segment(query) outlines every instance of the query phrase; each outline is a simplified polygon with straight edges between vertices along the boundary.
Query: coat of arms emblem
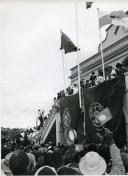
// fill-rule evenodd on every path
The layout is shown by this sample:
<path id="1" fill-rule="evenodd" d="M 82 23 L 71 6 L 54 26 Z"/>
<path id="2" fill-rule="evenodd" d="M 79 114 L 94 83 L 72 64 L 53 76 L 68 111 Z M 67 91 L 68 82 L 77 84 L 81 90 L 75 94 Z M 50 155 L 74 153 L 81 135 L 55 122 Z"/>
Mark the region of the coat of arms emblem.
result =
<path id="1" fill-rule="evenodd" d="M 70 127 L 71 121 L 71 116 L 69 111 L 68 108 L 65 108 L 63 114 L 63 121 L 62 119 L 64 128 L 69 127 Z"/>
<path id="2" fill-rule="evenodd" d="M 90 107 L 89 112 L 89 116 L 93 125 L 100 130 L 101 124 L 97 121 L 96 116 L 105 108 L 102 106 L 103 105 L 98 102 L 95 102 L 91 104 Z"/>

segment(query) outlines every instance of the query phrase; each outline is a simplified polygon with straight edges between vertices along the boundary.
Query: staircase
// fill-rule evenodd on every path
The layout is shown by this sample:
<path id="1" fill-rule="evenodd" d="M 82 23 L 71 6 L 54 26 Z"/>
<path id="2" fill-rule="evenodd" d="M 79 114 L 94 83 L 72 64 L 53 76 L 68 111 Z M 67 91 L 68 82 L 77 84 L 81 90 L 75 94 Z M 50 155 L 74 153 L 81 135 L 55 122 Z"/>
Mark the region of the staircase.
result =
<path id="1" fill-rule="evenodd" d="M 37 134 L 31 138 L 31 140 L 37 143 L 38 143 L 40 139 L 40 143 L 44 143 L 53 125 L 56 121 L 58 117 L 59 114 L 60 113 L 56 111 L 58 110 L 54 110 L 51 116 L 49 116 L 51 117 L 47 119 L 46 124 L 45 122 L 43 128 L 41 128 L 41 129 L 38 134 Z"/>

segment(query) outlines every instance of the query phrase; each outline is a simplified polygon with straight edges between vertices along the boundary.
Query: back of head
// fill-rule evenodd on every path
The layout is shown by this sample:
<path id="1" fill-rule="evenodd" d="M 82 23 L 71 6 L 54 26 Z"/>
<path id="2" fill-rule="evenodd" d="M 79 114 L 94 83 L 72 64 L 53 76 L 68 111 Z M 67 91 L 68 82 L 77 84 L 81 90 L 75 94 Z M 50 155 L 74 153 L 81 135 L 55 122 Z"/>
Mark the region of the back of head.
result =
<path id="1" fill-rule="evenodd" d="M 44 167 L 39 168 L 36 172 L 34 176 L 43 175 L 57 175 L 57 174 L 54 168 L 52 167 L 46 166 L 42 166 Z"/>
<path id="2" fill-rule="evenodd" d="M 53 164 L 52 159 L 52 153 L 44 153 L 44 164 L 50 166 L 54 165 Z"/>
<path id="3" fill-rule="evenodd" d="M 43 154 L 42 156 L 38 157 L 36 167 L 37 169 L 45 165 L 44 158 Z"/>
<path id="4" fill-rule="evenodd" d="M 53 166 L 54 166 L 56 170 L 64 164 L 64 159 L 62 153 L 58 151 L 54 151 L 52 154 L 52 158 Z"/>
<path id="5" fill-rule="evenodd" d="M 97 152 L 97 144 L 93 143 L 91 143 L 87 145 L 86 148 L 87 153 L 88 152 L 92 151 Z"/>
<path id="6" fill-rule="evenodd" d="M 19 149 L 20 150 L 15 151 L 13 155 L 11 156 L 9 161 L 10 169 L 11 169 L 13 174 L 15 175 L 26 174 L 27 167 L 29 163 L 29 159 L 26 153 L 23 151 Z"/>
<path id="7" fill-rule="evenodd" d="M 74 162 L 75 158 L 76 160 L 75 156 L 78 152 L 74 149 L 69 149 L 65 152 L 64 157 L 65 155 L 65 164 L 70 164 L 68 163 Z"/>
<path id="8" fill-rule="evenodd" d="M 110 156 L 110 152 L 109 147 L 105 146 L 107 145 L 102 144 L 98 149 L 98 152 L 100 156 L 102 156 L 105 160 L 107 164 L 111 158 Z"/>
<path id="9" fill-rule="evenodd" d="M 75 170 L 67 166 L 63 166 L 61 167 L 57 170 L 57 174 L 60 175 L 79 175 L 79 173 Z"/>

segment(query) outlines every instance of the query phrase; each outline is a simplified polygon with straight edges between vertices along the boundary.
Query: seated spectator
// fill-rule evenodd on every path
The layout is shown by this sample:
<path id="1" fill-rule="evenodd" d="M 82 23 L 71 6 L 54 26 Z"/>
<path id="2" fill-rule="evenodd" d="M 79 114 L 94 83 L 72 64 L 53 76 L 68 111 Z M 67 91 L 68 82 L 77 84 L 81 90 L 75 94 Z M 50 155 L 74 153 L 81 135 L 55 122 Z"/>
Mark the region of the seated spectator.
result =
<path id="1" fill-rule="evenodd" d="M 103 72 L 100 68 L 100 70 L 98 70 L 98 75 L 96 79 L 96 84 L 99 84 L 104 82 Z"/>
<path id="2" fill-rule="evenodd" d="M 53 114 L 52 110 L 49 111 L 50 116 L 50 118 Z"/>
<path id="3" fill-rule="evenodd" d="M 119 63 L 117 63 L 116 66 L 116 70 L 117 76 L 118 76 L 128 71 L 128 69 L 121 64 Z"/>
<path id="4" fill-rule="evenodd" d="M 105 80 L 110 80 L 111 78 L 111 66 L 107 66 L 106 68 L 105 66 Z"/>
<path id="5" fill-rule="evenodd" d="M 27 168 L 29 164 L 29 158 L 27 154 L 23 151 L 19 149 L 20 150 L 15 151 L 14 153 L 10 158 L 9 162 L 10 168 L 14 176 L 15 175 L 26 175 L 27 173 Z"/>
<path id="6" fill-rule="evenodd" d="M 110 76 L 111 74 L 111 79 L 115 78 L 117 75 L 116 71 L 111 65 L 110 70 L 111 68 Z"/>
<path id="7" fill-rule="evenodd" d="M 57 112 L 59 109 L 59 102 L 54 96 L 54 101 L 53 99 L 54 103 L 54 107 L 55 105 Z"/>
<path id="8" fill-rule="evenodd" d="M 58 101 L 61 97 L 60 93 L 61 92 L 57 93 L 57 99 Z"/>
<path id="9" fill-rule="evenodd" d="M 63 89 L 61 92 L 61 98 L 65 97 L 65 93 Z"/>
<path id="10" fill-rule="evenodd" d="M 70 85 L 66 90 L 66 92 L 67 96 L 72 95 L 74 90 L 71 88 L 70 89 Z"/>
<path id="11" fill-rule="evenodd" d="M 54 168 L 52 167 L 46 166 L 42 166 L 44 167 L 39 168 L 36 172 L 34 176 L 43 175 L 57 175 L 57 174 Z"/>
<path id="12" fill-rule="evenodd" d="M 44 121 L 48 119 L 48 117 L 46 115 L 44 118 Z"/>
<path id="13" fill-rule="evenodd" d="M 54 114 L 56 110 L 55 106 L 52 106 L 52 110 L 53 114 Z"/>
<path id="14" fill-rule="evenodd" d="M 63 166 L 61 167 L 57 170 L 57 174 L 60 175 L 80 175 L 80 173 L 73 169 L 67 166 Z"/>
<path id="15" fill-rule="evenodd" d="M 49 120 L 51 116 L 50 114 L 47 115 L 48 117 Z"/>
<path id="16" fill-rule="evenodd" d="M 95 86 L 96 79 L 96 75 L 95 72 L 92 72 L 91 77 L 90 75 L 91 86 Z"/>
<path id="17" fill-rule="evenodd" d="M 87 81 L 86 79 L 86 83 L 84 87 L 86 89 L 90 87 L 91 87 L 91 85 L 88 79 Z"/>
<path id="18" fill-rule="evenodd" d="M 78 85 L 76 84 L 74 84 L 73 91 L 74 89 L 73 94 L 79 93 L 78 92 Z"/>

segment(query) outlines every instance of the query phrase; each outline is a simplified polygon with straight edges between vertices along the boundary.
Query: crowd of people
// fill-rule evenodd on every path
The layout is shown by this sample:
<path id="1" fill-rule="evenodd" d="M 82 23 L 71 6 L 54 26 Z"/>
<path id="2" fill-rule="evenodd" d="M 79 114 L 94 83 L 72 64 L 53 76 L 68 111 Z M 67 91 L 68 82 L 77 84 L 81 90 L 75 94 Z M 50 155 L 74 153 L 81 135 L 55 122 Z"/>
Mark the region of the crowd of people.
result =
<path id="1" fill-rule="evenodd" d="M 48 125 L 51 120 L 59 109 L 59 102 L 61 98 L 75 94 L 78 92 L 78 85 L 74 84 L 73 86 L 69 86 L 66 90 L 67 91 L 61 90 L 53 100 L 53 105 L 47 116 L 44 115 L 44 111 L 38 110 L 39 114 L 40 126 L 30 129 L 23 131 L 21 130 L 18 134 L 15 130 L 15 137 L 9 137 L 5 134 L 1 136 L 1 159 L 2 157 L 1 166 L 1 173 L 4 175 L 35 175 L 33 176 L 42 175 L 102 175 L 106 174 L 115 175 L 124 175 L 128 173 L 128 154 L 126 151 L 122 151 L 116 146 L 112 132 L 105 128 L 105 134 L 104 139 L 102 144 L 97 144 L 91 143 L 87 144 L 83 144 L 83 149 L 79 150 L 76 148 L 74 144 L 70 145 L 61 145 L 60 142 L 57 146 L 51 142 L 44 144 L 36 143 L 30 140 L 30 136 L 36 132 L 42 127 L 45 129 Z M 105 67 L 105 80 L 109 80 L 114 78 L 128 71 L 128 69 L 121 64 L 117 62 L 115 70 L 112 66 Z M 99 70 L 97 76 L 94 71 L 90 76 L 90 79 L 86 80 L 86 84 L 84 81 L 81 81 L 81 88 L 85 89 L 89 87 L 96 86 L 104 81 L 103 75 L 103 71 Z"/>
<path id="2" fill-rule="evenodd" d="M 123 64 L 119 63 L 117 63 L 115 69 L 113 66 L 109 66 L 105 67 L 105 80 L 108 80 L 116 78 L 116 77 L 121 75 L 122 74 L 123 74 L 128 71 L 128 68 L 123 66 Z M 84 88 L 86 88 L 90 87 L 95 86 L 103 82 L 104 82 L 103 71 L 101 68 L 99 71 L 98 69 L 98 74 L 97 74 L 94 72 L 91 73 L 90 79 L 86 80 L 86 82 L 84 86 Z"/>
<path id="3" fill-rule="evenodd" d="M 49 123 L 54 116 L 55 114 L 59 109 L 59 103 L 60 99 L 64 98 L 65 96 L 69 96 L 78 93 L 79 89 L 77 84 L 75 82 L 75 84 L 71 86 L 67 86 L 69 87 L 65 89 L 67 90 L 61 90 L 61 91 L 57 93 L 57 97 L 54 97 L 53 104 L 52 108 L 46 116 L 42 115 L 41 115 L 43 119 L 43 125 L 42 125 L 44 128 L 48 126 Z M 90 76 L 90 79 L 87 79 L 86 82 L 83 80 L 80 81 L 80 84 L 81 90 L 87 89 L 87 88 L 95 86 L 104 82 L 103 71 L 101 68 L 99 71 L 98 69 L 98 74 L 97 74 L 93 71 Z M 111 66 L 109 66 L 105 67 L 105 80 L 109 80 L 114 78 L 122 74 L 123 74 L 128 71 L 128 68 L 123 66 L 121 63 L 117 63 L 115 68 L 114 68 Z M 40 130 L 40 127 L 39 128 Z"/>
<path id="4" fill-rule="evenodd" d="M 57 146 L 51 142 L 47 144 L 42 144 L 38 145 L 31 141 L 14 147 L 15 148 L 10 148 L 6 154 L 2 156 L 1 167 L 1 171 L 3 175 L 31 175 L 35 176 L 40 175 L 101 175 L 105 174 L 116 175 L 124 175 L 128 173 L 128 153 L 119 150 L 114 141 L 113 133 L 106 129 L 105 130 L 105 134 L 104 139 L 102 144 L 98 144 L 94 143 L 84 144 L 82 149 L 80 150 L 77 149 L 74 144 L 70 145 L 61 145 L 59 142 Z M 11 140 L 8 140 L 8 144 L 11 144 Z"/>
<path id="5" fill-rule="evenodd" d="M 99 69 L 97 74 L 93 71 L 91 74 L 89 79 L 83 79 L 80 81 L 80 85 L 82 89 L 86 89 L 90 87 L 92 87 L 104 82 L 103 70 L 101 69 Z M 128 71 L 128 68 L 123 66 L 123 64 L 119 63 L 117 63 L 115 68 L 112 66 L 106 66 L 105 69 L 105 80 L 109 80 L 115 78 L 120 75 L 123 74 Z M 57 93 L 57 100 L 59 100 L 64 97 L 67 96 L 68 96 L 78 93 L 78 84 L 74 83 L 76 84 L 69 86 L 66 90 L 66 91 L 63 90 Z"/>

